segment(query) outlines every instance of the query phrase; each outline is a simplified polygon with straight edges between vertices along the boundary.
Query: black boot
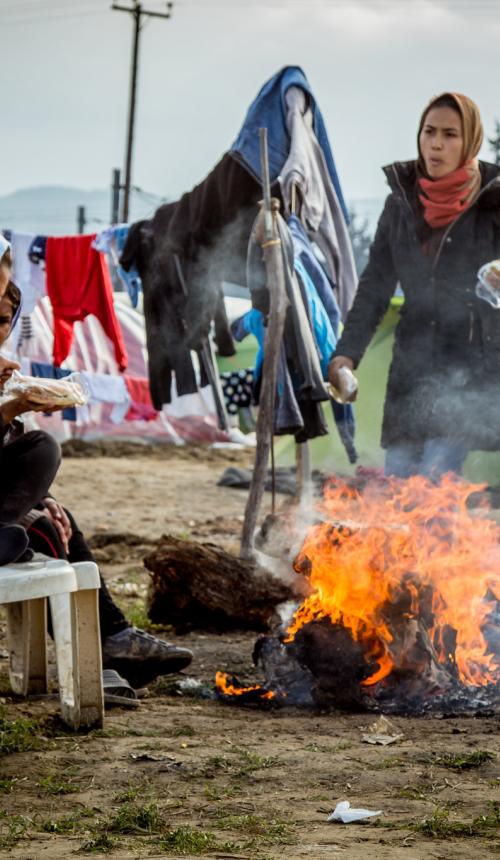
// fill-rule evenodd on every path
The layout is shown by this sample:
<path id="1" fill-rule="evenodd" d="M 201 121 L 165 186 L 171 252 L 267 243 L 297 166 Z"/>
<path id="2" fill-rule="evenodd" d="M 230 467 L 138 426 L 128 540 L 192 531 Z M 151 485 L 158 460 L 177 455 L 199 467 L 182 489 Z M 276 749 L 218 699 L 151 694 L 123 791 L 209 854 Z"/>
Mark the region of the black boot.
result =
<path id="1" fill-rule="evenodd" d="M 26 531 L 22 526 L 15 524 L 0 524 L 0 566 L 19 561 L 25 556 L 28 546 L 28 537 Z"/>

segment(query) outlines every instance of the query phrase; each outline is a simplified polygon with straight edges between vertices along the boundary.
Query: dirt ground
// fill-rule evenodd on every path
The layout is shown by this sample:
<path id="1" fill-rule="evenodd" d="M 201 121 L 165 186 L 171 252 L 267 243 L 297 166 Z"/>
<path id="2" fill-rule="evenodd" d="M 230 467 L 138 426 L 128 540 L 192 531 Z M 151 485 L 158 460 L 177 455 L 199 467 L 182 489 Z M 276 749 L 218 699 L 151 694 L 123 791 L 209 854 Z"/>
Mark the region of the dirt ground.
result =
<path id="1" fill-rule="evenodd" d="M 494 857 L 500 851 L 498 718 L 392 719 L 403 738 L 388 747 L 368 745 L 361 736 L 374 720 L 374 715 L 252 710 L 229 706 L 178 687 L 180 676 L 167 676 L 150 687 L 138 710 L 110 709 L 104 730 L 73 735 L 60 726 L 55 699 L 16 701 L 8 693 L 4 618 L 0 623 L 1 716 L 0 721 L 0 857 L 62 859 L 73 855 L 126 858 L 161 857 L 201 857 L 271 860 L 282 858 L 336 858 L 390 860 L 465 860 Z M 203 449 L 134 450 L 122 445 L 119 458 L 104 447 L 94 456 L 64 457 L 55 494 L 73 513 L 87 535 L 138 534 L 144 541 L 130 547 L 123 538 L 95 552 L 114 596 L 135 624 L 147 625 L 144 609 L 147 575 L 141 560 L 156 539 L 166 532 L 194 540 L 209 540 L 237 553 L 247 492 L 215 486 L 227 465 L 250 466 L 249 453 L 208 452 Z M 236 673 L 242 679 L 254 678 L 251 655 L 255 634 L 192 633 L 178 638 L 170 630 L 162 635 L 192 648 L 196 658 L 184 674 L 211 687 L 217 668 Z M 349 800 L 352 806 L 381 811 L 381 815 L 365 823 L 329 824 L 326 818 L 340 800 Z"/>

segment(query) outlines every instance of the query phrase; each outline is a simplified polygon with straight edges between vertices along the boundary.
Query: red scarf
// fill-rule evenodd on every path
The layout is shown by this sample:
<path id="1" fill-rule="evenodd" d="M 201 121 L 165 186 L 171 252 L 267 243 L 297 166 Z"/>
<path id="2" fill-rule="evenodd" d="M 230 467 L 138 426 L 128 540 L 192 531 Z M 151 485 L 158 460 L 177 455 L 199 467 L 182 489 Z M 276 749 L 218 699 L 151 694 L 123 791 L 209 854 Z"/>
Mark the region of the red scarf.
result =
<path id="1" fill-rule="evenodd" d="M 476 158 L 441 178 L 433 180 L 420 176 L 418 182 L 421 191 L 419 199 L 423 207 L 423 214 L 426 222 L 432 229 L 445 227 L 451 223 L 466 209 L 474 202 L 481 185 L 481 176 Z"/>

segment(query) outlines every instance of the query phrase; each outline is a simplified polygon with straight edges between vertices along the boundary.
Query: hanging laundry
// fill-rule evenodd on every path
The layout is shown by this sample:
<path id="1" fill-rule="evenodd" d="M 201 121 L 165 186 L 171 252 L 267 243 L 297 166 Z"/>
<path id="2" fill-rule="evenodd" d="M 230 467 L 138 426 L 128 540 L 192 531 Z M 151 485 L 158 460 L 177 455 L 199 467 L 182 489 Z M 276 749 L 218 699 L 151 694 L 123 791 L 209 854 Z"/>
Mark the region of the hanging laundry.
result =
<path id="1" fill-rule="evenodd" d="M 109 272 L 104 257 L 92 247 L 95 235 L 79 236 L 47 239 L 46 250 L 47 291 L 53 308 L 54 318 L 54 348 L 53 355 L 54 363 L 57 367 L 64 361 L 70 350 L 73 338 L 73 326 L 75 321 L 84 319 L 87 315 L 92 314 L 99 320 L 105 333 L 113 343 L 117 365 L 123 371 L 127 365 L 127 356 L 120 327 L 115 314 L 113 302 L 113 293 Z"/>
<path id="2" fill-rule="evenodd" d="M 120 424 L 124 419 L 130 407 L 131 399 L 123 376 L 113 375 L 82 370 L 80 373 L 87 390 L 89 399 L 89 405 L 100 403 L 109 404 L 113 406 L 110 416 L 111 423 Z"/>
<path id="3" fill-rule="evenodd" d="M 208 247 L 213 251 L 227 224 L 236 217 L 241 203 L 247 206 L 250 193 L 257 202 L 259 189 L 246 171 L 229 156 L 225 156 L 203 183 L 196 187 L 177 202 L 161 206 L 150 221 L 143 220 L 132 225 L 119 263 L 128 271 L 134 265 L 141 276 L 148 351 L 148 370 L 153 404 L 159 410 L 171 401 L 173 378 L 178 396 L 196 393 L 199 381 L 192 363 L 191 350 L 199 350 L 214 321 L 215 333 L 214 337 L 220 356 L 234 356 L 235 350 L 229 327 L 220 282 L 234 276 L 233 261 L 237 260 L 239 274 L 244 278 L 246 256 L 247 232 L 233 231 L 233 243 L 229 246 L 227 239 L 221 240 L 220 253 L 215 253 L 209 266 L 203 250 Z"/>
<path id="4" fill-rule="evenodd" d="M 312 128 L 323 153 L 329 179 L 335 189 L 342 212 L 347 223 L 349 219 L 324 122 L 308 81 L 302 69 L 297 66 L 286 66 L 266 82 L 249 108 L 242 127 L 230 150 L 230 154 L 246 167 L 260 184 L 261 180 L 259 129 L 264 126 L 268 131 L 269 166 L 271 183 L 277 181 L 290 152 L 290 133 L 287 120 L 286 94 L 290 87 L 300 88 L 305 94 L 312 113 Z"/>
<path id="5" fill-rule="evenodd" d="M 296 434 L 304 429 L 304 423 L 294 390 L 287 364 L 284 345 L 282 344 L 280 350 L 277 369 L 276 394 L 274 406 L 274 435 Z M 253 307 L 252 309 L 233 321 L 231 325 L 231 330 L 236 341 L 241 342 L 248 334 L 253 334 L 259 345 L 253 372 L 252 398 L 255 405 L 259 405 L 262 378 L 265 332 L 263 313 Z"/>
<path id="6" fill-rule="evenodd" d="M 318 349 L 324 379 L 328 381 L 328 366 L 336 347 L 337 340 L 325 309 L 319 297 L 315 284 L 303 264 L 301 258 L 295 258 L 295 270 L 302 288 L 305 303 L 308 308 L 312 331 Z M 330 398 L 333 414 L 339 436 L 346 451 L 349 460 L 352 464 L 357 461 L 358 457 L 354 442 L 355 428 L 354 412 L 351 404 L 340 404 Z"/>
<path id="7" fill-rule="evenodd" d="M 12 231 L 11 236 L 11 244 L 13 263 L 13 280 L 21 291 L 23 300 L 23 316 L 27 316 L 33 311 L 38 300 L 46 294 L 45 275 L 43 267 L 34 264 L 29 257 L 29 252 L 34 236 L 29 234 Z"/>
<path id="8" fill-rule="evenodd" d="M 152 402 L 147 378 L 143 378 L 133 377 L 125 374 L 124 379 L 130 398 L 130 407 L 125 417 L 128 420 L 143 420 L 148 421 L 157 419 L 158 412 L 154 407 Z"/>
<path id="9" fill-rule="evenodd" d="M 287 210 L 291 210 L 292 196 L 295 190 L 300 201 L 300 215 L 310 238 L 316 242 L 324 258 L 330 280 L 336 285 L 341 313 L 344 321 L 352 304 L 358 281 L 353 253 L 345 216 L 339 200 L 338 192 L 330 177 L 323 151 L 314 133 L 312 113 L 303 89 L 292 87 L 286 92 L 287 124 L 290 135 L 290 151 L 281 172 L 280 183 Z"/>
<path id="10" fill-rule="evenodd" d="M 294 270 L 294 258 L 293 243 L 288 229 L 283 219 L 278 215 L 277 220 L 278 230 L 283 255 L 285 288 L 290 305 L 285 324 L 285 337 L 287 358 L 297 380 L 297 389 L 299 397 L 315 402 L 329 400 L 325 387 L 317 347 L 312 334 L 308 316 Z M 251 294 L 253 306 L 267 315 L 269 304 L 266 276 L 260 245 L 256 243 L 252 233 L 249 247 L 248 258 L 249 263 L 247 279 Z"/>
<path id="11" fill-rule="evenodd" d="M 283 358 L 280 357 L 278 376 L 283 386 L 282 395 L 288 398 L 291 418 L 294 410 L 294 399 L 298 406 L 302 420 L 303 427 L 297 431 L 295 436 L 297 443 L 323 435 L 328 432 L 320 402 L 329 400 L 324 383 L 318 350 L 311 328 L 309 317 L 294 268 L 294 255 L 292 238 L 284 220 L 278 215 L 277 222 L 283 257 L 285 288 L 290 305 L 286 315 L 283 343 Z M 247 281 L 250 288 L 254 308 L 267 316 L 269 305 L 266 276 L 260 247 L 256 242 L 252 231 L 248 254 L 248 268 Z M 288 386 L 288 379 L 291 379 L 291 391 Z M 279 406 L 280 395 L 276 399 Z"/>
<path id="12" fill-rule="evenodd" d="M 29 258 L 35 265 L 45 261 L 47 237 L 43 235 L 36 235 L 32 241 L 28 253 Z"/>
<path id="13" fill-rule="evenodd" d="M 128 235 L 129 229 L 129 224 L 121 224 L 109 227 L 99 233 L 96 237 L 93 246 L 98 252 L 108 254 L 116 268 L 119 277 L 126 289 L 131 301 L 132 307 L 136 308 L 138 303 L 138 299 L 141 288 L 141 278 L 133 263 L 128 271 L 123 268 L 119 263 L 119 259 L 124 249 Z"/>
<path id="14" fill-rule="evenodd" d="M 253 369 L 246 369 L 223 372 L 220 375 L 227 412 L 231 415 L 237 415 L 240 408 L 250 407 L 252 400 L 253 376 Z"/>
<path id="15" fill-rule="evenodd" d="M 309 277 L 314 287 L 328 317 L 336 340 L 338 336 L 338 330 L 340 319 L 340 312 L 330 283 L 322 267 L 314 253 L 311 242 L 297 216 L 293 215 L 288 220 L 288 226 L 293 239 L 294 251 L 296 256 L 295 263 L 296 271 L 299 264 L 303 267 L 303 279 L 305 280 L 304 273 Z M 341 404 L 331 399 L 331 405 L 337 430 L 350 462 L 354 463 L 358 460 L 358 456 L 354 441 L 355 437 L 355 419 L 352 404 Z M 327 339 L 324 344 L 329 344 Z"/>
<path id="16" fill-rule="evenodd" d="M 339 336 L 340 311 L 333 287 L 315 253 L 314 248 L 302 224 L 296 215 L 291 215 L 287 222 L 293 241 L 295 258 L 301 262 L 315 286 L 316 290 L 329 318 L 335 337 Z"/>

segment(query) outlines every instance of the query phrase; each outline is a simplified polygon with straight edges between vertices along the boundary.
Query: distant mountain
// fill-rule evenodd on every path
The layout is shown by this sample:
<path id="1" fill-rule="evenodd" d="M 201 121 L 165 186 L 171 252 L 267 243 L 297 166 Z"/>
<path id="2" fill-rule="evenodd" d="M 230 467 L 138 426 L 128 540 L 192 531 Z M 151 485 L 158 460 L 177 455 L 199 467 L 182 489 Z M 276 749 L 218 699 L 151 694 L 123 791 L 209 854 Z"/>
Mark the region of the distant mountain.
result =
<path id="1" fill-rule="evenodd" d="M 109 225 L 111 210 L 110 190 L 84 191 L 80 189 L 62 186 L 38 186 L 19 190 L 0 198 L 0 229 L 12 229 L 24 232 L 47 235 L 70 235 L 77 232 L 77 208 L 84 205 L 87 221 L 86 232 L 97 231 L 103 226 Z M 367 221 L 368 231 L 372 236 L 384 201 L 374 198 L 351 200 L 349 204 L 354 210 L 358 219 Z M 132 192 L 130 221 L 150 216 L 161 203 L 161 199 L 141 192 Z"/>
<path id="2" fill-rule="evenodd" d="M 19 190 L 0 198 L 0 229 L 13 229 L 21 232 L 36 233 L 47 235 L 71 235 L 77 232 L 77 208 L 84 205 L 87 222 L 85 232 L 97 231 L 109 223 L 111 215 L 111 195 L 109 190 L 84 191 L 80 189 L 62 186 L 40 186 Z M 160 204 L 162 200 L 134 191 L 131 197 L 131 221 L 150 216 Z"/>

